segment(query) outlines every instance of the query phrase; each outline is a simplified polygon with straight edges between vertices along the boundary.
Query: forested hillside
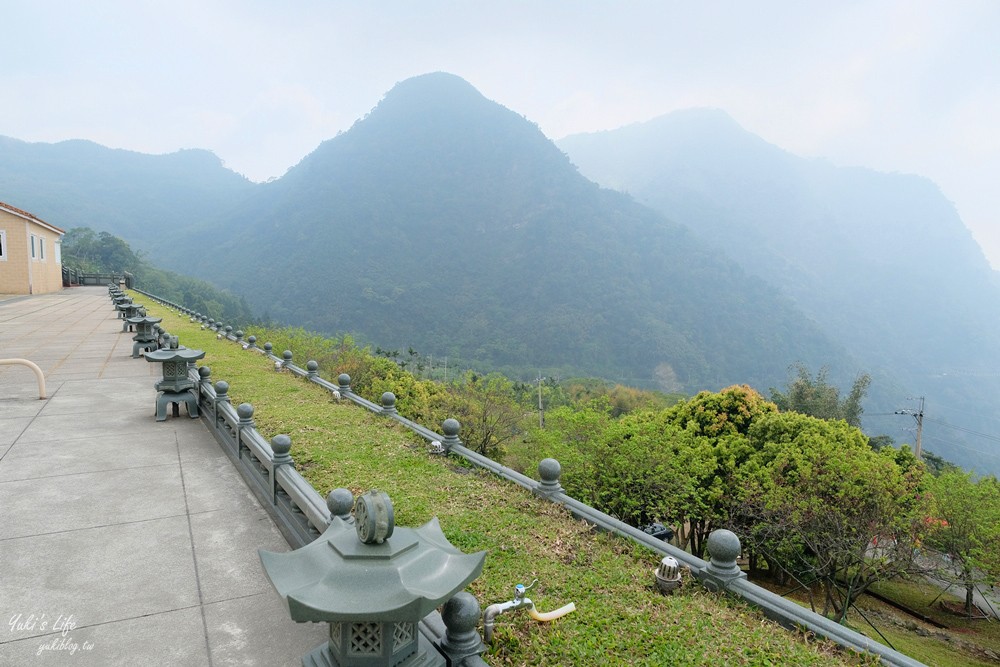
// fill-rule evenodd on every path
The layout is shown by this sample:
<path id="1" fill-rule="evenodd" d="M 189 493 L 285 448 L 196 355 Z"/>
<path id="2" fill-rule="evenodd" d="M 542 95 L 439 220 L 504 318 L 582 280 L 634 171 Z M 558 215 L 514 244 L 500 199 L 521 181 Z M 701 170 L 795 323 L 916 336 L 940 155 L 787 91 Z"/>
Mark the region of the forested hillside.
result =
<path id="1" fill-rule="evenodd" d="M 926 447 L 980 468 L 1000 468 L 1000 459 L 992 453 L 994 441 L 974 438 L 941 422 L 988 433 L 998 431 L 993 415 L 994 398 L 1000 390 L 1000 375 L 995 370 L 1000 359 L 1000 298 L 993 271 L 952 205 L 932 182 L 916 176 L 837 167 L 825 161 L 800 159 L 747 132 L 721 111 L 692 109 L 613 131 L 569 137 L 559 142 L 584 174 L 607 186 L 620 189 L 688 226 L 698 238 L 736 260 L 745 270 L 775 286 L 853 354 L 874 375 L 873 395 L 883 402 L 869 413 L 916 407 L 906 396 L 927 397 Z M 913 423 L 892 417 L 867 424 L 884 431 Z M 899 380 L 887 396 L 884 391 L 888 378 Z M 913 432 L 897 436 L 912 443 Z"/>
<path id="2" fill-rule="evenodd" d="M 535 374 L 598 375 L 647 387 L 690 391 L 742 381 L 765 387 L 781 383 L 792 362 L 847 364 L 838 348 L 773 289 L 699 242 L 689 231 L 620 194 L 601 189 L 578 174 L 566 158 L 531 122 L 486 98 L 458 77 L 435 73 L 399 83 L 371 113 L 343 134 L 323 144 L 279 181 L 267 185 L 236 215 L 200 232 L 194 245 L 216 247 L 214 254 L 198 256 L 188 267 L 246 294 L 251 303 L 276 319 L 327 332 L 354 331 L 384 347 L 409 347 L 522 377 Z"/>
<path id="3" fill-rule="evenodd" d="M 53 144 L 31 143 L 0 136 L 0 192 L 7 201 L 63 228 L 85 227 L 121 236 L 138 248 L 152 251 L 158 256 L 176 243 L 174 234 L 187 228 L 206 226 L 254 189 L 254 184 L 225 167 L 219 158 L 206 150 L 184 150 L 166 155 L 151 155 L 103 147 L 90 141 L 74 140 Z"/>

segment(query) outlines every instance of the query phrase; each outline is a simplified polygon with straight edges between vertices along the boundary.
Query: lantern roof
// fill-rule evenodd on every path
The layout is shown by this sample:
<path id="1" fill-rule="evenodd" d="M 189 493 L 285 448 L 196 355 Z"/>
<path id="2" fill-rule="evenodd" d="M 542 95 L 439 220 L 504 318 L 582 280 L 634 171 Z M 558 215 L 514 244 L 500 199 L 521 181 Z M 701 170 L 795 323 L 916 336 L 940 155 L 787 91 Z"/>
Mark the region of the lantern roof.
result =
<path id="1" fill-rule="evenodd" d="M 144 355 L 146 360 L 150 362 L 158 362 L 181 361 L 189 362 L 204 358 L 206 352 L 202 350 L 190 349 L 183 346 L 162 348 L 152 352 L 148 352 Z"/>
<path id="2" fill-rule="evenodd" d="M 482 572 L 486 551 L 466 555 L 449 543 L 436 518 L 417 528 L 396 527 L 381 543 L 365 543 L 358 528 L 335 516 L 326 531 L 315 541 L 295 551 L 284 553 L 259 551 L 262 564 L 274 587 L 286 602 L 293 620 L 300 622 L 382 621 L 416 621 L 425 616 L 465 587 Z"/>

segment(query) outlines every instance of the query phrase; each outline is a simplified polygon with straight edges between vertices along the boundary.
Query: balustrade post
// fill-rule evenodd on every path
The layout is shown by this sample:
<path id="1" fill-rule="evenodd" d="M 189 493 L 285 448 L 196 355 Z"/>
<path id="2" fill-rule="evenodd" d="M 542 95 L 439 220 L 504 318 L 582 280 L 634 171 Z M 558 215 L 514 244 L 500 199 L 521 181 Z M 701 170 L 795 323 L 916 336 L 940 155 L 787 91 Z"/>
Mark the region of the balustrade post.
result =
<path id="1" fill-rule="evenodd" d="M 461 665 L 466 658 L 482 654 L 487 650 L 477 629 L 481 611 L 480 603 L 472 594 L 462 591 L 453 596 L 444 606 L 441 614 L 446 630 L 445 636 L 436 646 L 446 656 L 448 665 Z"/>
<path id="2" fill-rule="evenodd" d="M 564 490 L 560 483 L 561 471 L 561 465 L 555 458 L 545 458 L 538 465 L 538 470 L 540 481 L 536 486 L 534 490 L 535 494 L 543 497 L 550 498 L 555 494 L 564 492 Z"/>
<path id="3" fill-rule="evenodd" d="M 396 396 L 391 392 L 386 392 L 382 394 L 381 401 L 382 405 L 380 414 L 387 415 L 397 414 L 397 410 L 395 406 L 396 400 Z"/>
<path id="4" fill-rule="evenodd" d="M 741 553 L 741 546 L 739 538 L 731 531 L 724 529 L 714 530 L 709 536 L 706 545 L 710 558 L 710 563 L 699 572 L 699 577 L 703 585 L 709 590 L 714 592 L 726 589 L 734 580 L 746 578 L 746 574 L 738 567 L 737 560 Z"/>
<path id="5" fill-rule="evenodd" d="M 352 511 L 355 500 L 351 491 L 345 488 L 338 488 L 331 491 L 327 497 L 327 506 L 331 514 L 331 523 L 334 516 L 349 524 L 354 524 L 354 518 Z"/>
<path id="6" fill-rule="evenodd" d="M 249 447 L 245 446 L 242 441 L 242 434 L 245 429 L 254 428 L 255 424 L 252 418 L 254 410 L 251 404 L 247 403 L 241 403 L 237 408 L 238 421 L 237 425 L 236 442 L 237 446 L 238 458 L 242 458 L 244 449 L 249 450 Z"/>
<path id="7" fill-rule="evenodd" d="M 442 424 L 442 430 L 444 437 L 442 443 L 445 453 L 449 453 L 453 447 L 463 445 L 458 436 L 461 426 L 458 420 L 449 417 Z"/>
<path id="8" fill-rule="evenodd" d="M 291 466 L 294 470 L 294 462 L 289 453 L 291 446 L 291 440 L 289 436 L 284 434 L 280 434 L 271 439 L 271 446 L 273 454 L 272 465 L 272 473 L 270 476 L 270 488 L 272 504 L 277 504 L 277 483 L 276 481 L 277 471 L 280 466 L 286 465 Z"/>

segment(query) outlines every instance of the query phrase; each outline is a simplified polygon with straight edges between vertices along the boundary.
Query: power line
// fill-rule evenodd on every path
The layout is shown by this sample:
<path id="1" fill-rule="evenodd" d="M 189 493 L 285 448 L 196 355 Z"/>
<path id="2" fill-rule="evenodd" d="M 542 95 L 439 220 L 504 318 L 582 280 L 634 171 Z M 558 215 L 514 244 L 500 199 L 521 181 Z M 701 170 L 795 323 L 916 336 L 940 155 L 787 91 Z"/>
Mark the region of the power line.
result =
<path id="1" fill-rule="evenodd" d="M 958 426 L 954 426 L 938 419 L 927 418 L 927 420 L 944 427 L 970 434 L 985 438 L 993 441 L 1000 442 L 1000 437 L 997 436 L 979 432 L 974 430 Z"/>
<path id="2" fill-rule="evenodd" d="M 989 452 L 977 449 L 956 443 L 953 441 L 943 439 L 928 434 L 927 439 L 963 449 L 968 451 L 986 456 L 997 458 L 1000 458 L 1000 452 Z"/>
<path id="3" fill-rule="evenodd" d="M 993 421 L 1000 422 L 1000 417 L 988 416 L 980 414 L 976 412 L 961 409 L 946 405 L 940 405 L 935 403 L 936 407 L 960 413 L 974 416 L 980 419 L 987 419 Z"/>

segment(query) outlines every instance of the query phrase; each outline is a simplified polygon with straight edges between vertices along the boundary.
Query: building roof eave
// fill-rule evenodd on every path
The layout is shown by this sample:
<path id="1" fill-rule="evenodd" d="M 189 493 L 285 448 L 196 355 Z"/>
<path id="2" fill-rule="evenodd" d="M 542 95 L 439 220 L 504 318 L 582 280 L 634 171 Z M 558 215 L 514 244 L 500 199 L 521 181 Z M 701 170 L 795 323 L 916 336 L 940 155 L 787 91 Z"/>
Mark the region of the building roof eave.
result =
<path id="1" fill-rule="evenodd" d="M 42 220 L 36 216 L 26 211 L 0 201 L 0 210 L 1 210 L 39 225 L 61 236 L 67 233 L 58 227 Z"/>

